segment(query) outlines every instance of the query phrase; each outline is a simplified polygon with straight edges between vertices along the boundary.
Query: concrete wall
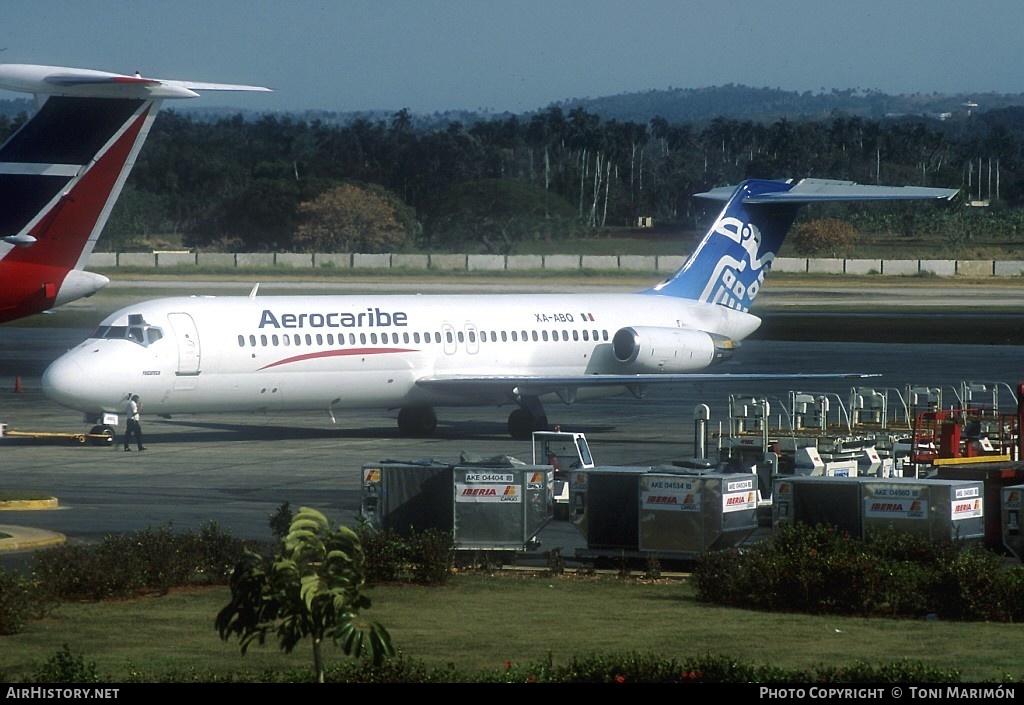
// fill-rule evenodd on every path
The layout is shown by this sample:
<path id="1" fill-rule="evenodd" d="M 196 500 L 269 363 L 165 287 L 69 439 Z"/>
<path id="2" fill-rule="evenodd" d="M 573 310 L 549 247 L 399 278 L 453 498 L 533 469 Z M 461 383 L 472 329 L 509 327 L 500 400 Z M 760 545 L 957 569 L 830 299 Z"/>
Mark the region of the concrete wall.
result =
<path id="1" fill-rule="evenodd" d="M 292 269 L 331 268 L 348 270 L 369 269 L 388 269 L 483 272 L 546 270 L 592 270 L 658 274 L 662 275 L 679 270 L 688 256 L 596 255 L 554 254 L 550 255 L 408 254 L 325 253 L 321 254 L 271 253 L 196 253 L 175 251 L 140 253 L 92 253 L 87 269 L 191 267 L 246 268 L 287 267 Z M 812 258 L 791 258 L 779 257 L 772 262 L 773 272 L 895 276 L 913 276 L 924 275 L 986 277 L 1024 277 L 1024 261 L 958 260 L 923 259 L 907 260 Z"/>

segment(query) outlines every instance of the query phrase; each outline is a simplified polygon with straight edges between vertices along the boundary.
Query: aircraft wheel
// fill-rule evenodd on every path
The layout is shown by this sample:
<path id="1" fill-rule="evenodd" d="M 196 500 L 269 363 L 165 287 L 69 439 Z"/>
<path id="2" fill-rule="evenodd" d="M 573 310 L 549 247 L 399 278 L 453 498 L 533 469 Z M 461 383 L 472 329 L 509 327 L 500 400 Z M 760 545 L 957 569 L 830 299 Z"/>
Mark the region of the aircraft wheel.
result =
<path id="1" fill-rule="evenodd" d="M 525 440 L 530 439 L 533 431 L 538 430 L 543 430 L 546 426 L 546 417 L 536 417 L 526 409 L 519 408 L 511 412 L 508 419 L 508 430 L 511 437 L 516 439 Z"/>
<path id="2" fill-rule="evenodd" d="M 104 445 L 108 446 L 113 445 L 115 438 L 115 431 L 110 425 L 96 425 L 90 431 L 90 435 L 95 436 L 103 436 L 103 438 L 98 438 L 94 437 L 89 439 L 91 444 L 96 445 Z"/>
<path id="3" fill-rule="evenodd" d="M 436 430 L 437 422 L 436 414 L 430 407 L 407 407 L 400 410 L 398 416 L 398 426 L 401 433 L 408 436 L 425 436 L 430 435 Z"/>

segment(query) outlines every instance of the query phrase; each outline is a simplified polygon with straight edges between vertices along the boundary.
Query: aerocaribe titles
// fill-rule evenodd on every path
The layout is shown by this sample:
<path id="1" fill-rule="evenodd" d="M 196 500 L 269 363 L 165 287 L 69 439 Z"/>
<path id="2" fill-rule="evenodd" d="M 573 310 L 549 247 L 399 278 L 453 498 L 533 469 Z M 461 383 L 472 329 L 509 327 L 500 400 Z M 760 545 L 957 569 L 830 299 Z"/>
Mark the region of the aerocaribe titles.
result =
<path id="1" fill-rule="evenodd" d="M 259 328 L 297 329 L 306 328 L 323 328 L 404 327 L 409 325 L 407 312 L 398 311 L 388 311 L 375 307 L 368 307 L 365 311 L 355 312 L 332 312 L 324 313 L 312 312 L 276 314 L 267 308 L 262 311 Z"/>

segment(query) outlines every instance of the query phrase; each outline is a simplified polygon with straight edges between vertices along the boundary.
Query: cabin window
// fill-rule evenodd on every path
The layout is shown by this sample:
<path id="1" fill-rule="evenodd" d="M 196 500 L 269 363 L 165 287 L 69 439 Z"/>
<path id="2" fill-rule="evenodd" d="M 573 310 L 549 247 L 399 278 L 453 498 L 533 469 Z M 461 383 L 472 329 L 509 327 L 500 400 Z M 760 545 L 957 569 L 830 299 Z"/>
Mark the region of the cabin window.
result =
<path id="1" fill-rule="evenodd" d="M 410 343 L 410 337 L 408 332 L 403 332 L 402 336 L 403 340 L 403 344 L 407 344 L 406 345 Z"/>
<path id="2" fill-rule="evenodd" d="M 532 330 L 532 339 L 534 342 L 538 342 L 539 338 L 538 333 L 535 329 L 533 332 Z M 546 338 L 546 331 L 545 333 L 545 340 Z"/>
<path id="3" fill-rule="evenodd" d="M 548 332 L 545 330 L 541 332 L 541 334 L 542 340 L 546 342 L 548 341 Z"/>
<path id="4" fill-rule="evenodd" d="M 602 331 L 604 341 L 608 341 L 609 338 L 607 329 L 606 331 L 605 329 L 604 331 Z"/>
<path id="5" fill-rule="evenodd" d="M 260 337 L 260 341 L 262 346 L 265 347 L 268 345 L 268 340 L 266 335 L 262 334 Z"/>
<path id="6" fill-rule="evenodd" d="M 279 337 L 277 334 L 273 334 L 271 339 L 272 341 L 272 345 L 276 347 L 279 346 Z"/>
<path id="7" fill-rule="evenodd" d="M 501 341 L 503 342 L 507 342 L 507 335 L 506 331 L 501 331 Z"/>
<path id="8" fill-rule="evenodd" d="M 251 347 L 255 347 L 256 345 L 256 340 L 255 335 L 250 334 L 249 337 L 249 343 Z"/>
<path id="9" fill-rule="evenodd" d="M 582 332 L 582 337 L 584 341 L 589 341 L 589 331 L 585 329 Z"/>
<path id="10" fill-rule="evenodd" d="M 579 341 L 579 331 L 575 329 L 572 331 L 572 335 L 573 341 Z"/>

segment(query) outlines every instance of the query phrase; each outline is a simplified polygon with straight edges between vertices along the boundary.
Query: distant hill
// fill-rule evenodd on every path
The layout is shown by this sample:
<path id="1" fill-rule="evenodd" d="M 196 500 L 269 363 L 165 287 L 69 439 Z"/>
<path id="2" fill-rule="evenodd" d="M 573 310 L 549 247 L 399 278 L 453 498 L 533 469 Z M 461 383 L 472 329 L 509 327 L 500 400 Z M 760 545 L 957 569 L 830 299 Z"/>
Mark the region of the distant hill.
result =
<path id="1" fill-rule="evenodd" d="M 759 122 L 773 122 L 781 118 L 794 119 L 823 119 L 838 113 L 868 119 L 881 119 L 905 116 L 920 116 L 939 119 L 966 115 L 968 110 L 978 113 L 999 109 L 1024 106 L 1024 94 L 932 94 L 890 95 L 876 91 L 836 90 L 825 93 L 798 92 L 730 84 L 720 87 L 656 90 L 605 97 L 567 100 L 557 104 L 564 112 L 579 107 L 602 118 L 645 123 L 655 116 L 663 117 L 670 123 L 702 122 L 721 117 Z"/>
<path id="2" fill-rule="evenodd" d="M 469 126 L 477 122 L 514 117 L 525 119 L 554 107 L 560 108 L 565 114 L 578 107 L 605 120 L 629 121 L 646 124 L 655 117 L 662 117 L 670 123 L 703 123 L 718 117 L 768 123 L 781 119 L 823 119 L 839 114 L 877 120 L 906 116 L 917 116 L 941 120 L 965 116 L 969 111 L 978 114 L 1024 107 L 1024 94 L 908 94 L 897 95 L 851 89 L 814 93 L 729 84 L 724 86 L 697 88 L 673 88 L 621 94 L 597 98 L 572 98 L 521 114 L 462 111 L 447 111 L 431 113 L 411 113 L 413 124 L 419 128 L 445 127 L 455 121 Z M 200 120 L 215 120 L 240 114 L 249 121 L 268 114 L 306 122 L 319 121 L 329 125 L 350 123 L 359 119 L 390 122 L 396 111 L 359 111 L 335 112 L 320 110 L 268 113 L 224 107 L 174 107 Z M 0 100 L 0 115 L 14 115 L 33 108 L 33 101 L 26 99 Z"/>

